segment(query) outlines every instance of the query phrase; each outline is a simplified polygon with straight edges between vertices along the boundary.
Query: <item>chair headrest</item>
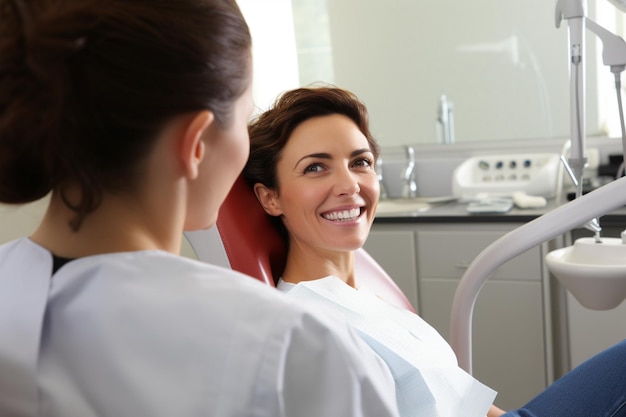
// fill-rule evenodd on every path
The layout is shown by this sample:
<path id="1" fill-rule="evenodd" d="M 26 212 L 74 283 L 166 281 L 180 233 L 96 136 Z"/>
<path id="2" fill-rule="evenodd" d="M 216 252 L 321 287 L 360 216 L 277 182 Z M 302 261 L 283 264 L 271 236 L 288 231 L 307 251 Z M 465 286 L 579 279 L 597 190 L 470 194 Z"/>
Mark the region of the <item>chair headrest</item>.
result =
<path id="1" fill-rule="evenodd" d="M 240 175 L 220 209 L 217 221 L 217 227 L 232 268 L 273 286 L 282 273 L 284 268 L 286 255 L 286 246 L 280 232 L 272 222 L 258 201 L 253 191 L 244 178 Z"/>

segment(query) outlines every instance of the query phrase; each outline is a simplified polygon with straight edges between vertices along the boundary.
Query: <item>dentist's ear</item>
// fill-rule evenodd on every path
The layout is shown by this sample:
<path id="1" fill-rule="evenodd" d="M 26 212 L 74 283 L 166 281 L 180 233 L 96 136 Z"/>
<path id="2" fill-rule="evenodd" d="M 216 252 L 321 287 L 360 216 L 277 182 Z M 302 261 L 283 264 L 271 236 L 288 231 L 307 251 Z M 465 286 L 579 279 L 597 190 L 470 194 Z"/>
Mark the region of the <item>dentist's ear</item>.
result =
<path id="1" fill-rule="evenodd" d="M 273 189 L 271 189 L 260 183 L 256 183 L 254 186 L 254 191 L 257 198 L 266 213 L 272 216 L 279 216 L 283 214 L 278 201 L 278 197 L 276 191 Z"/>
<path id="2" fill-rule="evenodd" d="M 188 179 L 193 179 L 197 178 L 199 170 L 199 166 L 205 155 L 205 144 L 202 137 L 210 125 L 214 122 L 215 118 L 213 112 L 207 110 L 198 112 L 187 122 L 181 139 L 179 143 L 180 156 L 185 174 Z"/>

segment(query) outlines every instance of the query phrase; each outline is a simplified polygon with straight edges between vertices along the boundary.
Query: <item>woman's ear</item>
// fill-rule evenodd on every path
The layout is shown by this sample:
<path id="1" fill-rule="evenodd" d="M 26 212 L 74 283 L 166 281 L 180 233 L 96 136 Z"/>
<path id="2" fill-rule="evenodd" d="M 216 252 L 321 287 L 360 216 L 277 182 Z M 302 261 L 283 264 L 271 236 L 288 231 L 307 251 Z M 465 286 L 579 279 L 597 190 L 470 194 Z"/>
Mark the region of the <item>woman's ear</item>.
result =
<path id="1" fill-rule="evenodd" d="M 213 112 L 204 110 L 196 113 L 185 125 L 182 137 L 180 141 L 180 156 L 185 174 L 189 179 L 195 179 L 198 175 L 200 162 L 203 160 L 205 153 L 205 144 L 202 139 L 204 134 L 210 125 L 214 122 L 215 118 Z"/>
<path id="2" fill-rule="evenodd" d="M 283 214 L 279 203 L 277 194 L 275 190 L 267 187 L 259 182 L 254 185 L 254 191 L 257 198 L 266 213 L 272 216 L 279 216 Z"/>

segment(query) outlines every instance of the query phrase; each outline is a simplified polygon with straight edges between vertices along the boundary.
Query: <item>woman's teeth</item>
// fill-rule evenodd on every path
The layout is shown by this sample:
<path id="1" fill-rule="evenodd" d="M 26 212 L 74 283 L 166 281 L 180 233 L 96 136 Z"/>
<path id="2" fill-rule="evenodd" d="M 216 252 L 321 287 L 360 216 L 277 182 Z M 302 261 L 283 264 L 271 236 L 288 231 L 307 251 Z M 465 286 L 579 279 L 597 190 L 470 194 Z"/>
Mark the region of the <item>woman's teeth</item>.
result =
<path id="1" fill-rule="evenodd" d="M 360 214 L 360 208 L 354 208 L 349 210 L 337 211 L 326 213 L 322 215 L 325 219 L 329 220 L 338 221 L 348 221 L 356 219 Z"/>

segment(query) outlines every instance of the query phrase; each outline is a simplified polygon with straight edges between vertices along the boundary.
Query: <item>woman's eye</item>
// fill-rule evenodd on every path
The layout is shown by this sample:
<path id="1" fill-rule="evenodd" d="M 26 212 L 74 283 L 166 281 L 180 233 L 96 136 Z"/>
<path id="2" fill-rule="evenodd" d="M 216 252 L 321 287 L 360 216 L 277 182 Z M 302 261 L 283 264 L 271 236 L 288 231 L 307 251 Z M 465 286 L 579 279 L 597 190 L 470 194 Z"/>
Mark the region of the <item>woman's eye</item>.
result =
<path id="1" fill-rule="evenodd" d="M 368 167 L 372 166 L 372 162 L 370 159 L 366 158 L 362 158 L 357 160 L 356 160 L 353 165 L 357 167 Z"/>
<path id="2" fill-rule="evenodd" d="M 314 172 L 312 173 L 320 172 L 323 170 L 323 166 L 320 164 L 311 164 L 306 167 L 304 171 L 305 173 Z"/>

